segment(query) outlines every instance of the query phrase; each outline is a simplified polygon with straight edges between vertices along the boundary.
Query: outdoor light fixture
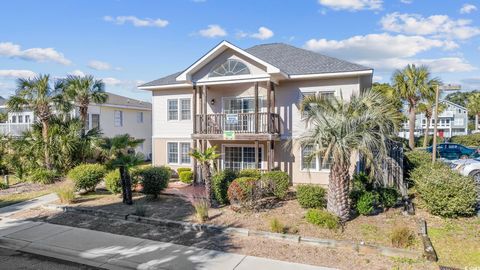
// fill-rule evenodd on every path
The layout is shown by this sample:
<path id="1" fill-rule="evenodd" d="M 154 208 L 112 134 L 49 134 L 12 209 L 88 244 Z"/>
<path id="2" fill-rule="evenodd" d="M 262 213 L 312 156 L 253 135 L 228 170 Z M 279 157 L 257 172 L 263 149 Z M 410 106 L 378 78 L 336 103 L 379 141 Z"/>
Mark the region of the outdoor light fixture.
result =
<path id="1" fill-rule="evenodd" d="M 211 99 L 210 104 L 213 105 L 215 104 L 215 99 Z"/>

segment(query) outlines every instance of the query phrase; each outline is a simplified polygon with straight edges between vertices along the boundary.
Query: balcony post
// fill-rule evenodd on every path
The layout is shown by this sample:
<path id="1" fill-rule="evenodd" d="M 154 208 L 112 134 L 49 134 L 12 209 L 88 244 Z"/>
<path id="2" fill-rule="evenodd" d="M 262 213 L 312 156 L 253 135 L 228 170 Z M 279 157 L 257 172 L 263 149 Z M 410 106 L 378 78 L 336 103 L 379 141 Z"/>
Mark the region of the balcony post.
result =
<path id="1" fill-rule="evenodd" d="M 267 81 L 267 133 L 270 134 L 271 132 L 271 126 L 272 122 L 271 115 L 271 82 L 269 81 Z"/>
<path id="2" fill-rule="evenodd" d="M 197 87 L 198 86 L 194 85 L 193 90 L 193 116 L 193 133 L 194 135 L 197 131 Z M 196 159 L 193 159 L 193 182 L 194 184 L 197 183 L 198 179 L 197 178 L 197 163 Z M 193 141 L 193 149 L 196 150 L 197 148 L 197 141 L 195 138 Z"/>
<path id="3" fill-rule="evenodd" d="M 203 98 L 204 96 L 203 103 L 203 111 L 204 125 L 204 129 L 205 133 L 209 133 L 207 131 L 208 124 L 207 126 L 207 112 L 208 100 L 207 95 L 208 97 L 207 91 L 207 87 L 205 84 L 203 87 Z"/>
<path id="4" fill-rule="evenodd" d="M 259 161 L 259 141 L 257 140 L 255 140 L 255 168 L 258 169 L 259 169 L 259 165 L 258 167 Z"/>
<path id="5" fill-rule="evenodd" d="M 276 110 L 276 93 L 275 84 L 273 83 L 271 83 L 271 87 L 273 94 L 273 101 L 272 103 L 273 113 L 277 113 Z"/>
<path id="6" fill-rule="evenodd" d="M 272 156 L 271 153 L 272 152 L 271 149 L 271 140 L 268 140 L 267 143 L 267 148 L 265 152 L 266 152 L 267 158 L 267 171 L 271 171 Z"/>
<path id="7" fill-rule="evenodd" d="M 258 86 L 258 82 L 255 82 L 254 85 L 254 94 L 255 98 L 254 99 L 255 117 L 255 132 L 257 135 L 258 131 L 259 123 L 258 124 L 259 116 L 258 118 L 259 108 L 259 99 Z"/>

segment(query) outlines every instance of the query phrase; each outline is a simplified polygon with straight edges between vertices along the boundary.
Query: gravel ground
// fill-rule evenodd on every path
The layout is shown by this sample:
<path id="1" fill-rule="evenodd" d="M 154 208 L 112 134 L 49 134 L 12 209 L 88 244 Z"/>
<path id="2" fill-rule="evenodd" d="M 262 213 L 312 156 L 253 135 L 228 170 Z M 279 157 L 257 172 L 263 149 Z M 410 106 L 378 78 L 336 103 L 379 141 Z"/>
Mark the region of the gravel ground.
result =
<path id="1" fill-rule="evenodd" d="M 44 190 L 49 188 L 49 185 L 38 184 L 38 183 L 21 182 L 10 186 L 8 189 L 0 190 L 0 196 L 4 195 L 17 194 Z"/>
<path id="2" fill-rule="evenodd" d="M 87 215 L 51 211 L 40 209 L 33 209 L 17 215 L 13 218 L 25 218 L 34 220 L 107 232 L 160 241 L 171 242 L 184 245 L 262 257 L 294 262 L 333 267 L 343 269 L 436 269 L 436 265 L 420 260 L 410 260 L 390 258 L 379 255 L 361 255 L 348 250 L 321 248 L 304 244 L 297 244 L 255 237 L 248 237 L 224 235 L 183 230 L 145 224 L 141 224 L 120 220 L 109 219 Z"/>

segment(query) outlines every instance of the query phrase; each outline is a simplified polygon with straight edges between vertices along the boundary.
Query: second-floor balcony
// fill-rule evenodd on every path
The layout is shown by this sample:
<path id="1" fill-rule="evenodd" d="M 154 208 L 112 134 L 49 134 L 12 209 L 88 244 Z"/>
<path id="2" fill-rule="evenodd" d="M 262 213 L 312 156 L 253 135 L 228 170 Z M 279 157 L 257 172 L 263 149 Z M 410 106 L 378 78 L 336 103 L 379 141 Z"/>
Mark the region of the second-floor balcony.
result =
<path id="1" fill-rule="evenodd" d="M 15 136 L 15 137 L 20 136 L 25 132 L 30 130 L 32 125 L 32 123 L 0 123 L 0 135 Z"/>
<path id="2" fill-rule="evenodd" d="M 221 113 L 217 114 L 197 115 L 195 120 L 196 122 L 194 134 L 224 134 L 225 131 L 232 131 L 238 134 L 280 134 L 280 118 L 278 114 L 272 113 L 268 114 L 263 112 L 258 114 L 252 113 L 241 113 L 231 114 Z"/>

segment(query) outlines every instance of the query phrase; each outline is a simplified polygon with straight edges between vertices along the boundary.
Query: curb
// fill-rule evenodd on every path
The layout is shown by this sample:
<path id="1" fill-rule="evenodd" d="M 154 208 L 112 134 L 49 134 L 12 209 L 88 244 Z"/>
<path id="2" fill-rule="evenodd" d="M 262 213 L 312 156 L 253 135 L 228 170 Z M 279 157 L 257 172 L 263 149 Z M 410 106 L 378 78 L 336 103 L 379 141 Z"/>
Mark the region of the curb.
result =
<path id="1" fill-rule="evenodd" d="M 311 237 L 305 237 L 297 235 L 276 233 L 233 227 L 229 227 L 217 225 L 203 224 L 163 219 L 144 217 L 131 214 L 124 215 L 116 214 L 103 210 L 96 210 L 87 208 L 56 205 L 49 205 L 41 206 L 46 209 L 68 212 L 74 212 L 109 218 L 125 220 L 132 222 L 152 225 L 163 226 L 174 228 L 180 228 L 187 230 L 222 233 L 243 236 L 254 236 L 296 243 L 303 243 L 328 248 L 350 250 L 362 254 L 379 254 L 390 257 L 405 257 L 415 259 L 423 257 L 419 252 L 403 249 L 386 247 L 376 245 L 360 243 L 346 240 L 323 239 Z"/>
<path id="2" fill-rule="evenodd" d="M 438 256 L 428 235 L 427 226 L 427 225 L 426 221 L 422 218 L 419 222 L 420 231 L 419 234 L 422 240 L 423 245 L 424 247 L 423 251 L 423 255 L 428 261 L 437 262 L 438 260 Z"/>

